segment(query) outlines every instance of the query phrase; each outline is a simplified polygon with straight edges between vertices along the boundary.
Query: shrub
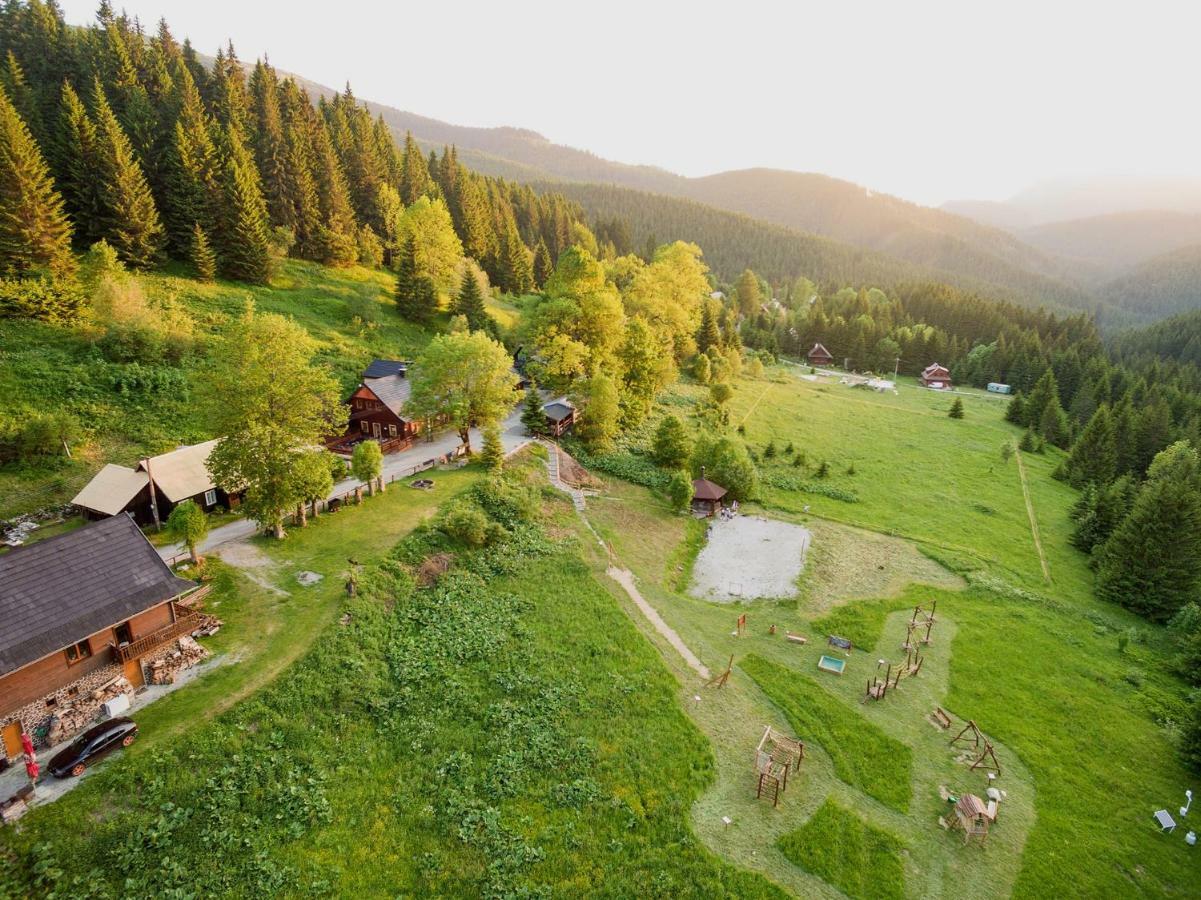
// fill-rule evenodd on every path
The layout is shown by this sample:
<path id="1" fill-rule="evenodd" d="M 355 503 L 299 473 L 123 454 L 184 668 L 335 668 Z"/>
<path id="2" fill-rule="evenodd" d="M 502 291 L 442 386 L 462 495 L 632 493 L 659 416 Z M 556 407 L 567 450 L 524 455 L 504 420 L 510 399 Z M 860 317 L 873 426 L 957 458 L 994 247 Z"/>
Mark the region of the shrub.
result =
<path id="1" fill-rule="evenodd" d="M 775 457 L 777 452 L 774 442 L 774 440 L 769 440 L 768 444 L 764 447 L 763 456 L 766 459 L 770 459 Z"/>
<path id="2" fill-rule="evenodd" d="M 710 398 L 715 405 L 723 406 L 733 397 L 733 389 L 731 385 L 724 381 L 714 383 L 710 387 Z"/>
<path id="3" fill-rule="evenodd" d="M 54 323 L 64 323 L 73 321 L 78 318 L 84 307 L 84 295 L 72 282 L 45 278 L 27 278 L 23 279 L 0 279 L 0 318 L 32 318 Z"/>
<path id="4" fill-rule="evenodd" d="M 785 455 L 792 455 L 795 451 L 794 444 L 790 441 L 786 446 L 784 450 Z"/>
<path id="5" fill-rule="evenodd" d="M 830 473 L 830 468 L 828 462 L 823 459 L 815 472 L 815 476 L 818 478 L 826 478 Z"/>
<path id="6" fill-rule="evenodd" d="M 704 434 L 697 442 L 693 452 L 691 469 L 695 478 L 703 472 L 705 477 L 726 488 L 732 500 L 746 500 L 755 497 L 758 489 L 758 473 L 744 446 L 739 442 L 727 437 L 714 438 Z"/>
<path id="7" fill-rule="evenodd" d="M 460 500 L 450 506 L 443 515 L 439 526 L 440 530 L 455 540 L 471 548 L 482 548 L 489 540 L 489 520 L 482 510 L 467 501 Z"/>
<path id="8" fill-rule="evenodd" d="M 697 357 L 693 367 L 693 374 L 696 380 L 702 384 L 708 384 L 712 377 L 712 365 L 708 356 L 702 354 Z"/>
<path id="9" fill-rule="evenodd" d="M 691 503 L 692 495 L 692 481 L 687 472 L 681 470 L 672 473 L 666 487 L 668 499 L 672 507 L 678 511 L 683 511 L 688 509 Z"/>
<path id="10" fill-rule="evenodd" d="M 848 476 L 852 476 L 856 475 L 856 468 L 854 462 L 851 462 L 846 469 L 846 473 Z"/>

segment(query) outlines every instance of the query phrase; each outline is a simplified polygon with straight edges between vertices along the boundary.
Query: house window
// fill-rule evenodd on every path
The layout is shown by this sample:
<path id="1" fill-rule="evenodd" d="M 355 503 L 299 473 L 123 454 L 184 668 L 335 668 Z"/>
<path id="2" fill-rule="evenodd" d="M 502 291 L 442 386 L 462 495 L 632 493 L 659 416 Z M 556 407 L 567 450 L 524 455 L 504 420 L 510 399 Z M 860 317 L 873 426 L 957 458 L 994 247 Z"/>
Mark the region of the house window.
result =
<path id="1" fill-rule="evenodd" d="M 66 648 L 64 652 L 68 665 L 73 665 L 82 661 L 90 657 L 92 653 L 89 642 L 85 640 L 70 647 Z"/>
<path id="2" fill-rule="evenodd" d="M 212 489 L 205 491 L 203 499 L 205 507 L 210 507 L 216 505 L 217 497 L 215 489 Z"/>
<path id="3" fill-rule="evenodd" d="M 362 419 L 364 420 L 360 420 L 361 431 L 368 434 L 370 426 L 368 420 Z"/>
<path id="4" fill-rule="evenodd" d="M 391 437 L 397 437 L 397 429 L 395 424 L 391 424 L 387 427 L 389 428 L 389 433 Z"/>

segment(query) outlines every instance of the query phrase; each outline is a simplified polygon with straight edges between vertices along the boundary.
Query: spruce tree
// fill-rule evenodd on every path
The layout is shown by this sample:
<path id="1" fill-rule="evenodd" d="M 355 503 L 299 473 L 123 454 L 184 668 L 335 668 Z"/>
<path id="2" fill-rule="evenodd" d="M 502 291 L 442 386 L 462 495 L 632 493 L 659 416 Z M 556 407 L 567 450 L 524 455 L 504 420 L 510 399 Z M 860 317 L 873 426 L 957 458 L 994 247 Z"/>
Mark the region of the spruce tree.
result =
<path id="1" fill-rule="evenodd" d="M 398 310 L 403 317 L 413 322 L 424 323 L 430 321 L 437 310 L 438 301 L 436 287 L 430 278 L 420 271 L 417 261 L 417 245 L 415 235 L 410 233 L 397 259 L 397 280 L 395 297 Z"/>
<path id="2" fill-rule="evenodd" d="M 543 409 L 543 403 L 536 387 L 532 382 L 525 392 L 521 416 L 521 422 L 529 434 L 536 435 L 545 432 L 547 425 L 546 415 Z"/>
<path id="3" fill-rule="evenodd" d="M 505 290 L 518 296 L 527 292 L 533 287 L 533 273 L 529 252 L 519 234 L 515 225 L 510 225 L 506 233 L 503 251 L 501 283 Z"/>
<path id="4" fill-rule="evenodd" d="M 398 188 L 402 200 L 407 207 L 429 191 L 431 183 L 430 174 L 425 159 L 411 134 L 406 132 L 403 154 L 401 161 L 401 176 Z"/>
<path id="5" fill-rule="evenodd" d="M 1023 452 L 1034 452 L 1036 449 L 1036 439 L 1035 434 L 1032 428 L 1027 428 L 1020 440 L 1018 445 L 1018 449 Z"/>
<path id="6" fill-rule="evenodd" d="M 1023 418 L 1023 424 L 1039 429 L 1046 409 L 1053 399 L 1058 403 L 1058 388 L 1056 378 L 1052 369 L 1048 368 L 1039 380 L 1024 403 Z"/>
<path id="7" fill-rule="evenodd" d="M 271 224 L 286 227 L 296 232 L 295 213 L 289 196 L 288 173 L 288 148 L 285 140 L 280 109 L 276 74 L 270 66 L 259 59 L 250 79 L 250 92 L 254 110 L 253 146 L 261 187 Z"/>
<path id="8" fill-rule="evenodd" d="M 721 333 L 710 301 L 706 299 L 701 302 L 701 322 L 696 337 L 697 348 L 699 352 L 705 353 L 712 347 L 721 348 Z"/>
<path id="9" fill-rule="evenodd" d="M 71 226 L 65 212 L 62 198 L 55 189 L 48 166 L 30 132 L 4 90 L 0 88 L 0 274 L 21 274 L 44 267 L 56 274 L 64 274 L 74 268 L 70 246 Z"/>
<path id="10" fill-rule="evenodd" d="M 460 288 L 454 304 L 454 313 L 465 316 L 470 331 L 480 330 L 489 331 L 488 326 L 491 320 L 486 310 L 482 293 L 480 289 L 479 279 L 471 265 L 465 265 L 463 272 Z"/>
<path id="11" fill-rule="evenodd" d="M 1201 493 L 1190 480 L 1166 472 L 1160 476 L 1149 479 L 1140 491 L 1129 513 L 1112 533 L 1101 550 L 1098 562 L 1097 593 L 1102 599 L 1125 606 L 1157 622 L 1166 621 L 1187 602 L 1195 597 L 1201 582 Z"/>
<path id="12" fill-rule="evenodd" d="M 1053 394 L 1043 409 L 1041 417 L 1037 424 L 1039 435 L 1047 442 L 1061 448 L 1066 448 L 1070 441 L 1070 423 L 1060 404 L 1058 396 Z"/>
<path id="13" fill-rule="evenodd" d="M 200 224 L 196 223 L 194 228 L 190 259 L 197 278 L 202 281 L 209 282 L 215 280 L 217 269 L 217 261 L 216 256 L 204 231 Z"/>
<path id="14" fill-rule="evenodd" d="M 483 431 L 483 442 L 480 460 L 488 471 L 494 474 L 498 473 L 503 469 L 504 461 L 504 451 L 499 424 L 491 422 L 485 425 Z"/>
<path id="15" fill-rule="evenodd" d="M 953 419 L 963 419 L 965 415 L 963 403 L 961 398 L 956 397 L 953 402 L 948 412 L 948 416 Z"/>
<path id="16" fill-rule="evenodd" d="M 1075 487 L 1080 488 L 1089 483 L 1106 484 L 1113 480 L 1116 473 L 1117 456 L 1112 415 L 1107 405 L 1102 405 L 1095 412 L 1073 446 L 1066 465 L 1069 482 Z"/>
<path id="17" fill-rule="evenodd" d="M 181 63 L 176 69 L 173 83 L 179 111 L 172 129 L 170 143 L 165 154 L 164 168 L 167 187 L 163 212 L 167 227 L 169 252 L 178 259 L 190 256 L 194 226 L 199 222 L 208 235 L 214 233 L 219 207 L 219 155 L 213 139 L 211 125 L 190 69 Z"/>
<path id="18" fill-rule="evenodd" d="M 163 244 L 164 233 L 156 205 L 143 171 L 134 154 L 132 146 L 107 100 L 100 80 L 94 82 L 92 98 L 97 146 L 97 170 L 100 198 L 102 206 L 100 218 L 102 236 L 113 247 L 124 262 L 134 268 L 148 268 L 156 263 Z"/>
<path id="19" fill-rule="evenodd" d="M 1015 394 L 1007 406 L 1005 414 L 1006 421 L 1019 426 L 1026 424 L 1025 400 L 1021 391 L 1019 390 Z"/>
<path id="20" fill-rule="evenodd" d="M 76 227 L 76 236 L 82 246 L 89 246 L 103 238 L 102 227 L 103 218 L 98 156 L 98 142 L 96 130 L 82 102 L 69 82 L 64 82 L 62 87 L 56 143 L 57 171 L 57 182 L 62 192 L 66 208 Z"/>
<path id="21" fill-rule="evenodd" d="M 254 175 L 254 165 L 237 129 L 231 125 L 224 128 L 221 167 L 221 201 L 218 255 L 222 274 L 231 279 L 264 284 L 270 279 L 271 267 L 268 220 L 266 206 Z"/>
<path id="22" fill-rule="evenodd" d="M 318 207 L 321 223 L 319 231 L 320 253 L 319 260 L 329 265 L 340 266 L 352 265 L 357 258 L 356 241 L 357 228 L 343 171 L 331 139 L 329 127 L 325 121 L 314 121 L 309 136 L 312 143 L 314 181 L 317 192 Z"/>
<path id="23" fill-rule="evenodd" d="M 545 241 L 540 237 L 535 250 L 533 264 L 534 288 L 541 289 L 553 272 L 554 264 Z"/>

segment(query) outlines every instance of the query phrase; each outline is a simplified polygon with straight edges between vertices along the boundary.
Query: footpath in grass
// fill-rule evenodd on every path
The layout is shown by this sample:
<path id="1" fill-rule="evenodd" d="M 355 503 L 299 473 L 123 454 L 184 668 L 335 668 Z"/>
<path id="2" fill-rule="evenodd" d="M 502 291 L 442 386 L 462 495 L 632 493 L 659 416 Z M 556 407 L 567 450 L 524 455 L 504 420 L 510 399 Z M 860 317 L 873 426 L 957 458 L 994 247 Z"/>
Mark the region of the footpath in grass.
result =
<path id="1" fill-rule="evenodd" d="M 781 837 L 777 843 L 785 856 L 795 864 L 819 876 L 855 900 L 904 900 L 904 864 L 901 856 L 904 844 L 892 834 L 873 827 L 856 814 L 832 800 L 827 800 L 802 827 Z"/>

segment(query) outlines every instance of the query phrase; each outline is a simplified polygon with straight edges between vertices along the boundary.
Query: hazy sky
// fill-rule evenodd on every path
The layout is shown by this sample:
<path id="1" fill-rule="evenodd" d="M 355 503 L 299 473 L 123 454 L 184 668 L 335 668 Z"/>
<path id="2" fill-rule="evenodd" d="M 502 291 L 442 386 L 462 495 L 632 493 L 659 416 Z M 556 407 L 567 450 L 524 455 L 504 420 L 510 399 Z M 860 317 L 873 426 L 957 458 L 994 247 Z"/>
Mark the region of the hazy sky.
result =
<path id="1" fill-rule="evenodd" d="M 939 2 L 675 2 L 595 0 L 584 3 L 507 0 L 456 2 L 263 2 L 259 0 L 112 0 L 149 26 L 165 15 L 177 35 L 210 54 L 229 37 L 244 61 L 266 52 L 275 66 L 336 87 L 349 80 L 357 96 L 457 124 L 521 126 L 614 160 L 653 164 L 691 176 L 756 165 L 822 172 L 928 204 L 963 198 L 1003 199 L 1040 178 L 1089 174 L 1201 175 L 1201 120 L 1197 108 L 1201 55 L 1195 50 L 1201 6 L 1185 2 Z M 70 22 L 92 22 L 96 0 L 60 0 Z"/>

